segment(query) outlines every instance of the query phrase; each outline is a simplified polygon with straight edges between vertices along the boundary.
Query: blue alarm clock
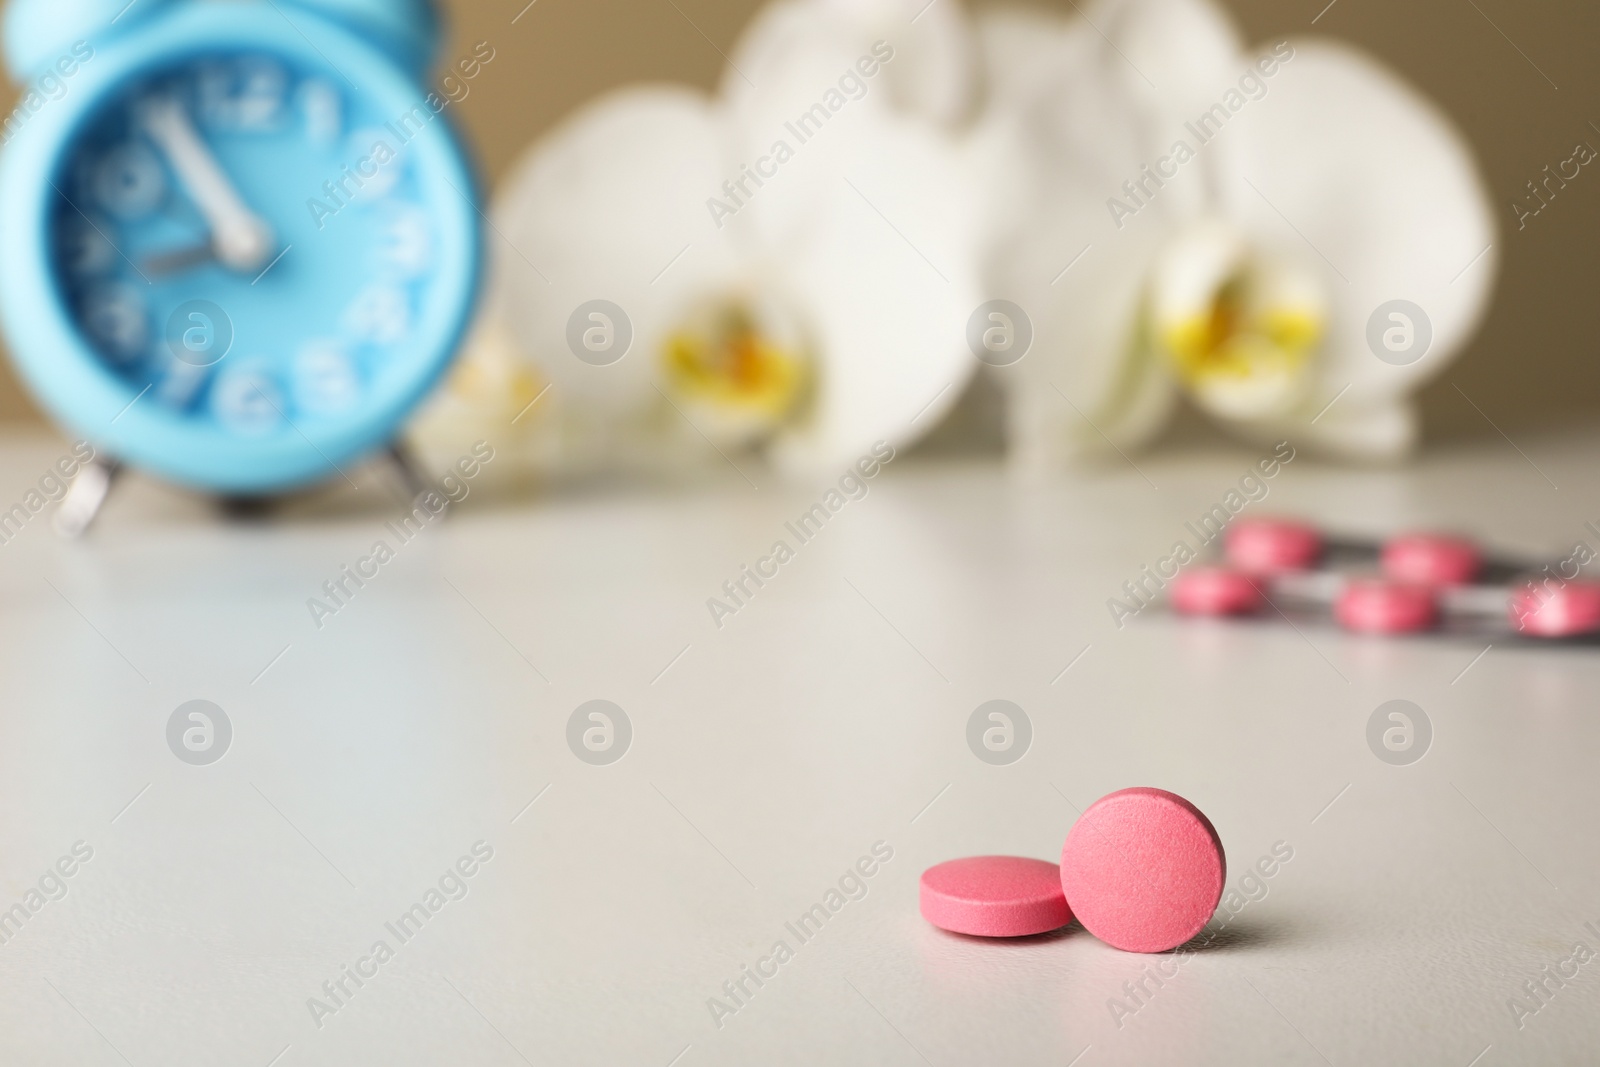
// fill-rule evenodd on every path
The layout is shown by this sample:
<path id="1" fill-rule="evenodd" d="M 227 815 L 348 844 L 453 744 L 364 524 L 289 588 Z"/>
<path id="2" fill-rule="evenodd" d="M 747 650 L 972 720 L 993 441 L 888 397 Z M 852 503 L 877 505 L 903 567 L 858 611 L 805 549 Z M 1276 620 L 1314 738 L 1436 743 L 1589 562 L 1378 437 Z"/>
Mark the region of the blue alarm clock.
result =
<path id="1" fill-rule="evenodd" d="M 424 86 L 438 28 L 429 0 L 11 0 L 5 20 L 6 61 L 29 92 L 5 125 L 8 142 L 0 159 L 0 310 L 11 352 L 29 389 L 58 422 L 115 458 L 182 484 L 235 497 L 273 494 L 342 474 L 345 464 L 390 443 L 448 366 L 472 310 L 480 261 L 479 213 L 472 175 L 438 96 Z"/>

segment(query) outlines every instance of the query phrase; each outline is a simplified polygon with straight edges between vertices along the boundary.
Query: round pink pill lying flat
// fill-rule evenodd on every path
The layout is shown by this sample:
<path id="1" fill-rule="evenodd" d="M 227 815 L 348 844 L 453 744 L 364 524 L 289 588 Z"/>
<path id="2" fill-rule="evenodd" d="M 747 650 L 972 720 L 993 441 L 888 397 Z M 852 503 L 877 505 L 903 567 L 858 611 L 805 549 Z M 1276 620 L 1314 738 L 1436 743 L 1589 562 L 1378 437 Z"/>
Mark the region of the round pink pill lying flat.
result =
<path id="1" fill-rule="evenodd" d="M 922 916 L 934 925 L 952 932 L 989 937 L 1018 937 L 1054 931 L 1070 922 L 1073 915 L 1064 896 L 1058 866 L 1045 860 L 1007 856 L 978 856 L 948 861 L 929 868 L 921 876 L 920 905 Z"/>
<path id="2" fill-rule="evenodd" d="M 1385 575 L 1393 580 L 1433 587 L 1446 587 L 1468 584 L 1482 568 L 1482 555 L 1476 544 L 1463 538 L 1432 534 L 1409 534 L 1390 539 L 1384 546 L 1382 552 L 1382 565 Z"/>
<path id="3" fill-rule="evenodd" d="M 1161 789 L 1138 787 L 1113 792 L 1092 804 L 1070 830 L 1062 852 L 1061 885 L 1075 915 L 1092 934 L 1120 950 L 1139 952 L 1161 952 L 1180 946 L 1198 934 L 1213 916 L 1223 891 L 1227 865 L 1222 845 L 1213 825 L 1197 808 L 1179 796 Z"/>
<path id="4" fill-rule="evenodd" d="M 1321 554 L 1323 545 L 1320 533 L 1310 525 L 1292 520 L 1274 519 L 1250 519 L 1237 521 L 1228 527 L 1225 536 L 1225 549 L 1228 560 L 1235 567 L 1252 575 L 1268 575 L 1310 569 Z"/>
<path id="5" fill-rule="evenodd" d="M 1573 581 L 1557 587 L 1529 583 L 1518 586 L 1513 592 L 1510 604 L 1510 616 L 1513 627 L 1522 633 L 1543 637 L 1564 637 L 1575 636 L 1600 630 L 1600 583 L 1589 581 Z"/>
<path id="6" fill-rule="evenodd" d="M 1254 613 L 1263 605 L 1263 596 L 1252 579 L 1241 572 L 1223 567 L 1202 567 L 1182 571 L 1175 580 L 1171 592 L 1171 603 L 1175 611 L 1188 615 L 1216 616 Z"/>
<path id="7" fill-rule="evenodd" d="M 1438 617 L 1435 594 L 1425 587 L 1378 578 L 1357 578 L 1348 582 L 1338 596 L 1334 609 L 1335 617 L 1347 629 L 1359 632 L 1382 633 L 1411 633 L 1429 629 Z"/>

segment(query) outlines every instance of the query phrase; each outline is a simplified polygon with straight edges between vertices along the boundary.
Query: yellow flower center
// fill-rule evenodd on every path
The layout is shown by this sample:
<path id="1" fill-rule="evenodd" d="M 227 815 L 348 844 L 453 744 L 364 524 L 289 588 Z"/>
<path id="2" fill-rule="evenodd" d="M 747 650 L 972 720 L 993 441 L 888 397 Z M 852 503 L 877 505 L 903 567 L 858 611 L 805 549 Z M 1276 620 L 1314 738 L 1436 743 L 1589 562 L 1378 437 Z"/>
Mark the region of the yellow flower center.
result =
<path id="1" fill-rule="evenodd" d="M 441 401 L 485 420 L 498 422 L 502 416 L 509 418 L 523 412 L 549 385 L 531 361 L 522 356 L 518 345 L 507 328 L 495 319 L 484 324 L 469 338 L 462 355 L 449 374 Z M 525 427 L 531 420 L 522 420 Z"/>
<path id="2" fill-rule="evenodd" d="M 1285 379 L 1295 377 L 1308 362 L 1321 339 L 1325 327 L 1318 309 L 1285 303 L 1262 306 L 1251 301 L 1246 278 L 1234 276 L 1218 289 L 1208 309 L 1163 323 L 1159 335 L 1182 379 L 1192 388 L 1201 389 L 1263 377 Z"/>
<path id="3" fill-rule="evenodd" d="M 1314 378 L 1312 363 L 1326 331 L 1327 300 L 1322 281 L 1302 263 L 1255 246 L 1230 224 L 1215 219 L 1198 223 L 1179 235 L 1158 257 L 1148 293 L 1148 334 L 1154 353 L 1168 363 L 1195 402 L 1211 414 L 1229 419 L 1254 420 L 1285 417 L 1304 401 Z"/>
<path id="4" fill-rule="evenodd" d="M 674 393 L 714 419 L 718 429 L 742 436 L 769 430 L 795 413 L 810 388 L 809 362 L 793 346 L 782 344 L 765 334 L 750 313 L 742 308 L 725 308 L 706 315 L 668 336 L 662 356 L 666 380 Z"/>

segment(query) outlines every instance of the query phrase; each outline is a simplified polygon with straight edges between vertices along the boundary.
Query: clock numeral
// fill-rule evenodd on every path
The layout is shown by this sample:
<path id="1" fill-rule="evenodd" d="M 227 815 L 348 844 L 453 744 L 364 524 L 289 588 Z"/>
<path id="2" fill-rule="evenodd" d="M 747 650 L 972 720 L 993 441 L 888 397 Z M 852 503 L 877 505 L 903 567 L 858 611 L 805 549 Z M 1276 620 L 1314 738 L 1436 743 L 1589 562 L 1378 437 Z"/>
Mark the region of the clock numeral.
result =
<path id="1" fill-rule="evenodd" d="M 320 415 L 338 414 L 353 407 L 360 397 L 360 381 L 351 360 L 333 341 L 313 341 L 304 347 L 296 357 L 293 372 L 294 399 L 297 409 Z"/>
<path id="2" fill-rule="evenodd" d="M 362 290 L 345 314 L 345 325 L 359 340 L 380 345 L 392 345 L 404 340 L 409 335 L 411 326 L 409 302 L 403 290 L 394 285 L 374 284 Z"/>
<path id="3" fill-rule="evenodd" d="M 281 65 L 265 57 L 247 57 L 231 63 L 213 61 L 201 65 L 197 79 L 199 114 L 204 123 L 215 128 L 251 131 L 269 130 L 278 127 L 283 114 L 289 78 Z"/>
<path id="4" fill-rule="evenodd" d="M 263 368 L 241 367 L 221 375 L 212 392 L 211 405 L 217 419 L 235 431 L 247 434 L 263 434 L 277 427 L 282 417 L 283 399 L 276 383 Z"/>
<path id="5" fill-rule="evenodd" d="M 361 181 L 354 198 L 358 202 L 370 202 L 387 196 L 399 182 L 405 167 L 405 148 L 391 132 L 381 128 L 367 128 L 352 132 L 347 142 L 345 150 L 351 173 L 359 175 Z"/>
<path id="6" fill-rule="evenodd" d="M 330 147 L 337 142 L 342 132 L 342 100 L 337 90 L 329 82 L 319 79 L 314 79 L 306 82 L 300 89 L 299 98 L 307 136 L 311 143 L 319 147 Z"/>
<path id="7" fill-rule="evenodd" d="M 168 190 L 165 173 L 159 160 L 149 147 L 141 143 L 128 143 L 113 148 L 103 156 L 93 169 L 91 181 L 93 199 L 105 210 L 122 221 L 133 221 L 147 216 L 162 204 Z"/>
<path id="8" fill-rule="evenodd" d="M 139 293 L 126 284 L 112 284 L 92 290 L 85 296 L 81 312 L 81 320 L 91 338 L 116 360 L 126 362 L 148 349 L 150 332 L 147 309 Z"/>
<path id="9" fill-rule="evenodd" d="M 67 271 L 76 277 L 92 277 L 107 274 L 114 265 L 117 257 L 116 251 L 98 223 L 92 224 L 82 216 L 74 214 L 63 222 L 58 231 L 58 250 Z"/>
<path id="10" fill-rule="evenodd" d="M 274 125 L 284 105 L 288 78 L 282 67 L 268 60 L 254 59 L 242 61 L 242 87 L 236 102 L 236 113 L 239 126 L 246 129 L 264 129 Z"/>
<path id="11" fill-rule="evenodd" d="M 196 364 L 169 357 L 164 360 L 158 383 L 154 391 L 156 399 L 167 406 L 182 410 L 190 404 L 212 373 L 210 367 Z"/>
<path id="12" fill-rule="evenodd" d="M 383 229 L 384 241 L 381 252 L 385 263 L 395 268 L 405 277 L 416 277 L 426 272 L 431 262 L 432 250 L 431 230 L 426 214 L 414 205 L 407 205 L 396 210 Z"/>

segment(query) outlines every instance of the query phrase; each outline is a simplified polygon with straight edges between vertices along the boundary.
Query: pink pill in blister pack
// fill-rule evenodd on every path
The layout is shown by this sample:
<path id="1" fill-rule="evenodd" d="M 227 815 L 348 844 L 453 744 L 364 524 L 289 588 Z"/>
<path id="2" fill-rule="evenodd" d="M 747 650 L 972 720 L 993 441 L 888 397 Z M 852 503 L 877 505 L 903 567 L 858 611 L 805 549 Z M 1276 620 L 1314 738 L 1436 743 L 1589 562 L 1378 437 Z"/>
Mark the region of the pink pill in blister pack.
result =
<path id="1" fill-rule="evenodd" d="M 1254 575 L 1271 575 L 1308 569 L 1315 565 L 1323 550 L 1323 540 L 1319 531 L 1308 524 L 1286 519 L 1246 519 L 1237 521 L 1228 527 L 1224 539 L 1226 556 L 1232 566 L 1243 572 Z"/>
<path id="2" fill-rule="evenodd" d="M 1330 617 L 1348 631 L 1395 636 L 1441 629 L 1453 633 L 1501 633 L 1510 632 L 1534 638 L 1555 639 L 1600 635 L 1600 582 L 1558 579 L 1550 570 L 1528 562 L 1491 559 L 1475 541 L 1457 535 L 1422 532 L 1404 533 L 1381 543 L 1326 538 L 1309 524 L 1282 518 L 1237 520 L 1227 531 L 1224 541 L 1225 564 L 1187 567 L 1176 576 L 1169 591 L 1170 606 L 1180 615 L 1216 617 L 1274 613 L 1313 620 Z"/>
<path id="3" fill-rule="evenodd" d="M 1437 601 L 1432 591 L 1422 586 L 1379 578 L 1356 578 L 1346 583 L 1340 592 L 1334 606 L 1335 617 L 1345 628 L 1359 632 L 1400 634 L 1424 631 L 1434 626 L 1438 613 Z"/>
<path id="4" fill-rule="evenodd" d="M 1264 603 L 1258 584 L 1244 573 L 1223 567 L 1196 566 L 1179 573 L 1171 589 L 1171 602 L 1174 609 L 1183 614 L 1210 616 L 1250 614 L 1260 610 Z"/>
<path id="5" fill-rule="evenodd" d="M 1512 595 L 1509 611 L 1512 627 L 1520 633 L 1543 637 L 1571 637 L 1600 631 L 1600 581 L 1569 581 L 1559 585 L 1530 583 L 1517 588 Z"/>
<path id="6" fill-rule="evenodd" d="M 1396 581 L 1432 587 L 1462 586 L 1472 581 L 1483 567 L 1483 555 L 1476 544 L 1464 538 L 1435 534 L 1409 534 L 1390 539 L 1383 547 L 1381 561 L 1385 575 Z"/>

